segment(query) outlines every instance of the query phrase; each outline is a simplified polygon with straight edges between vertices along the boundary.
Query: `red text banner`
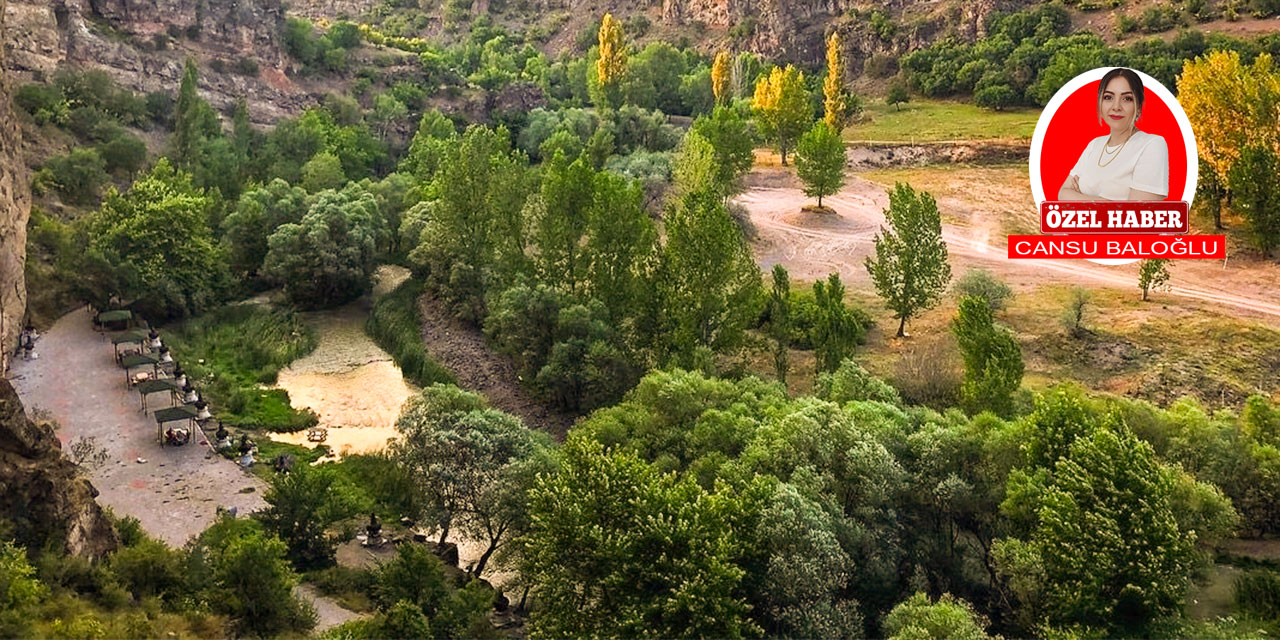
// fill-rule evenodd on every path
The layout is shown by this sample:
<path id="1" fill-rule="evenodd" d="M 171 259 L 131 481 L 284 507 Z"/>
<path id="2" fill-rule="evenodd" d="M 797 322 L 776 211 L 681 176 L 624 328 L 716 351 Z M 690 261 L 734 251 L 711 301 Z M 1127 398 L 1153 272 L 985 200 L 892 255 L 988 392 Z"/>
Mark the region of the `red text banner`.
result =
<path id="1" fill-rule="evenodd" d="M 1188 204 L 1181 201 L 1086 201 L 1082 202 L 1064 201 L 1045 201 L 1040 206 L 1042 234 L 1087 234 L 1186 233 L 1189 229 Z"/>
<path id="2" fill-rule="evenodd" d="M 1055 258 L 1078 259 L 1224 259 L 1226 255 L 1225 235 L 1166 236 L 1134 234 L 1070 234 L 1066 235 L 1010 235 L 1008 245 L 1008 258 L 1013 259 L 1038 259 Z"/>

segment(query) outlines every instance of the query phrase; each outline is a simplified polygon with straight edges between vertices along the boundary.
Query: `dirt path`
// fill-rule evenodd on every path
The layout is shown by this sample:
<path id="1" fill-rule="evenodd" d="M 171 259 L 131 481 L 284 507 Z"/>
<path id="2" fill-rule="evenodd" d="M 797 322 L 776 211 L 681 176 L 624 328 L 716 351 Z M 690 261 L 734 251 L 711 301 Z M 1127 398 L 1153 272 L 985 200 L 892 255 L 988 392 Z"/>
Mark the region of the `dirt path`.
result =
<path id="1" fill-rule="evenodd" d="M 126 389 L 124 375 L 113 359 L 111 343 L 92 328 L 90 313 L 82 308 L 59 319 L 42 337 L 37 346 L 38 359 L 14 362 L 12 381 L 28 411 L 47 410 L 60 426 L 56 434 L 65 446 L 83 437 L 92 438 L 109 455 L 106 463 L 88 475 L 100 494 L 97 500 L 120 516 L 136 517 L 147 532 L 173 547 L 180 547 L 214 521 L 218 507 L 236 508 L 241 515 L 266 507 L 262 495 L 266 487 L 261 480 L 242 471 L 235 463 L 214 454 L 198 430 L 193 443 L 182 447 L 161 447 L 156 440 L 156 424 L 149 414 L 142 414 L 137 394 Z M 324 597 L 310 597 L 330 627 L 358 616 Z M 152 407 L 164 405 L 156 394 L 149 399 Z"/>
<path id="2" fill-rule="evenodd" d="M 781 175 L 777 170 L 757 170 L 752 176 L 749 189 L 734 200 L 747 208 L 758 231 L 756 258 L 765 270 L 780 262 L 798 279 L 814 280 L 836 270 L 851 287 L 872 289 L 863 261 L 874 253 L 873 240 L 884 220 L 883 211 L 889 204 L 885 187 L 857 176 L 850 176 L 844 190 L 823 200 L 837 215 L 805 213 L 800 209 L 811 201 L 794 182 L 794 175 Z M 968 266 L 981 266 L 1000 273 L 1021 289 L 1044 284 L 1076 284 L 1136 289 L 1137 265 L 1105 266 L 1081 260 L 1008 260 L 1006 238 L 985 221 L 984 207 L 1003 207 L 1004 203 L 993 199 L 992 203 L 945 198 L 938 201 L 946 220 L 971 220 L 979 224 L 944 222 L 942 232 L 950 253 L 953 274 L 960 275 Z M 1280 264 L 1229 259 L 1225 265 L 1221 261 L 1193 260 L 1178 261 L 1172 268 L 1173 285 L 1167 293 L 1229 309 L 1232 313 L 1249 316 L 1267 324 L 1280 325 L 1280 304 L 1275 293 L 1280 280 Z"/>
<path id="3" fill-rule="evenodd" d="M 430 355 L 455 375 L 460 387 L 484 395 L 494 407 L 522 418 L 529 427 L 546 431 L 558 437 L 563 437 L 574 420 L 572 416 L 552 410 L 534 397 L 532 393 L 520 384 L 516 368 L 508 357 L 494 353 L 486 344 L 482 332 L 456 319 L 441 300 L 429 293 L 419 300 L 423 321 L 423 338 Z"/>

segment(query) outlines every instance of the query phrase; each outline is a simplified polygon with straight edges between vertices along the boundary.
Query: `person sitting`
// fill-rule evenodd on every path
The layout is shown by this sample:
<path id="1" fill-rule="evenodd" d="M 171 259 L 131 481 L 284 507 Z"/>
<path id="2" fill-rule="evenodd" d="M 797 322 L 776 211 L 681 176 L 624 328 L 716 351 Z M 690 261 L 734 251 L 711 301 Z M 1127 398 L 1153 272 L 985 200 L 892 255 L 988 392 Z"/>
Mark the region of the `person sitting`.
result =
<path id="1" fill-rule="evenodd" d="M 219 422 L 219 427 L 215 435 L 215 448 L 219 451 L 229 450 L 232 446 L 229 436 L 229 433 L 223 424 Z"/>
<path id="2" fill-rule="evenodd" d="M 166 445 L 176 445 L 177 437 L 175 430 L 171 427 L 165 432 L 165 441 Z"/>
<path id="3" fill-rule="evenodd" d="M 253 444 L 249 441 L 247 434 L 242 434 L 239 449 L 241 456 L 240 465 L 245 468 L 251 467 L 254 463 L 253 454 L 254 448 Z"/>

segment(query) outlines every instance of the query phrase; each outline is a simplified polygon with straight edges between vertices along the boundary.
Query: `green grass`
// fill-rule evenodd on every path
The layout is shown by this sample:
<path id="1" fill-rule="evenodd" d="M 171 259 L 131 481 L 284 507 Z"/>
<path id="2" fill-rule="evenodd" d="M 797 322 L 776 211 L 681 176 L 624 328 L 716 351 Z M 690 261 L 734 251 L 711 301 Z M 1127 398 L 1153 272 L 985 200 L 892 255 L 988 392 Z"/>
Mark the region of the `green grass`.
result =
<path id="1" fill-rule="evenodd" d="M 423 290 L 423 283 L 410 278 L 393 291 L 378 299 L 366 323 L 366 331 L 381 348 L 389 353 L 400 368 L 404 377 L 420 387 L 424 387 L 434 383 L 456 383 L 454 376 L 430 356 L 421 337 L 421 319 L 417 301 Z"/>
<path id="2" fill-rule="evenodd" d="M 272 310 L 258 305 L 243 304 L 226 307 L 164 330 L 167 343 L 193 383 L 211 405 L 216 416 L 228 425 L 287 432 L 297 431 L 315 425 L 318 419 L 314 412 L 294 409 L 290 404 L 287 392 L 279 389 L 264 389 L 261 384 L 274 384 L 280 369 L 315 349 L 316 338 L 309 328 L 289 312 Z"/>
<path id="3" fill-rule="evenodd" d="M 848 127 L 844 133 L 845 140 L 854 141 L 898 141 L 915 142 L 1006 139 L 1030 140 L 1040 113 L 1039 109 L 1012 109 L 998 112 L 966 103 L 932 100 L 914 100 L 896 107 L 890 107 L 881 100 L 869 101 L 864 107 L 863 120 Z"/>

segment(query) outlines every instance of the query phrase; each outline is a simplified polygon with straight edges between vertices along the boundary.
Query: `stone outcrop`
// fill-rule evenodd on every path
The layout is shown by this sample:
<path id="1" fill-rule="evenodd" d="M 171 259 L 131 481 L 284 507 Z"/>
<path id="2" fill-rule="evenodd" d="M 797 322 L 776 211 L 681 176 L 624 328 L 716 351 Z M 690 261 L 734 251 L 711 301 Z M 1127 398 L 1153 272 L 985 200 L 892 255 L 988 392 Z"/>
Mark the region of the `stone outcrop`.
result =
<path id="1" fill-rule="evenodd" d="M 16 345 L 26 307 L 26 295 L 24 279 L 24 267 L 26 243 L 26 229 L 30 205 L 29 182 L 25 165 L 20 156 L 21 141 L 20 130 L 9 101 L 10 90 L 4 70 L 4 51 L 0 48 L 0 376 L 6 371 Z M 5 25 L 3 20 L 5 0 L 0 0 L 0 34 L 4 31 Z"/>
<path id="2" fill-rule="evenodd" d="M 121 85 L 138 92 L 164 91 L 174 93 L 180 82 L 186 57 L 193 56 L 202 64 L 200 94 L 216 108 L 228 113 L 241 96 L 248 98 L 251 120 L 265 124 L 295 113 L 316 101 L 287 76 L 291 63 L 283 48 L 285 13 L 281 0 L 8 0 L 5 44 L 9 52 L 9 68 L 20 80 L 45 79 L 62 65 L 105 70 Z M 235 71 L 250 62 L 259 69 L 255 75 Z"/>
<path id="3" fill-rule="evenodd" d="M 119 538 L 111 523 L 95 500 L 98 492 L 73 463 L 62 455 L 60 443 L 49 424 L 36 424 L 27 417 L 16 392 L 7 380 L 0 379 L 0 518 L 12 526 L 12 534 L 18 543 L 31 548 L 42 548 L 51 544 L 62 548 L 69 554 L 94 558 L 102 557 L 119 546 Z"/>

